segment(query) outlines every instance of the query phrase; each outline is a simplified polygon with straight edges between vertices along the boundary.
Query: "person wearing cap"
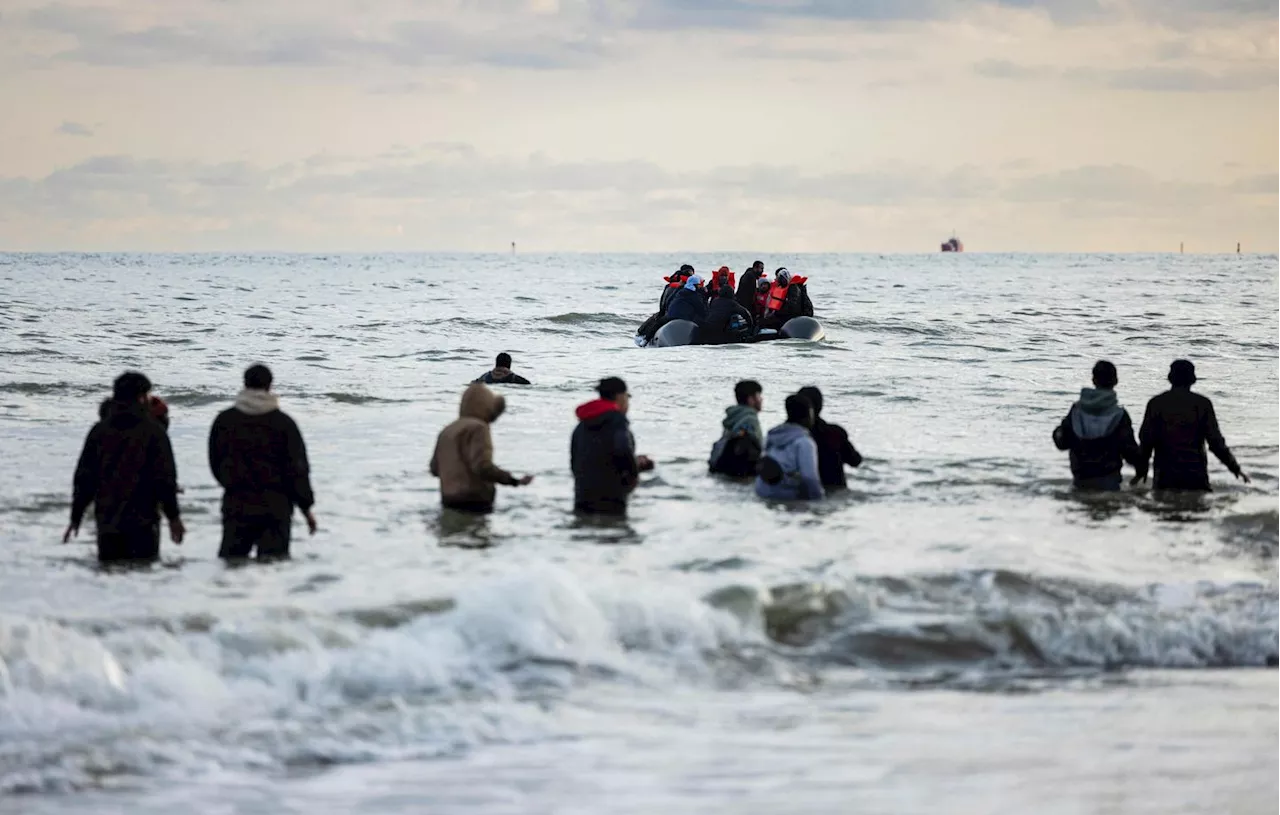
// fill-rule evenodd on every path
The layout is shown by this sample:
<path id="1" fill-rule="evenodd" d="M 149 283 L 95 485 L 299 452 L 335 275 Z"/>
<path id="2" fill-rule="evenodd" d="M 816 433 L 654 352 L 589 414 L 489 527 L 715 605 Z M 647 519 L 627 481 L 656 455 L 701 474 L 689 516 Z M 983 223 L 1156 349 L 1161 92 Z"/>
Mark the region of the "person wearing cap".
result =
<path id="1" fill-rule="evenodd" d="M 622 516 L 626 514 L 628 498 L 637 485 L 639 473 L 653 469 L 654 464 L 648 457 L 635 455 L 635 444 L 626 415 L 629 409 L 629 394 L 625 382 L 616 376 L 600 380 L 597 389 L 599 398 L 585 403 L 577 408 L 576 413 L 579 423 L 573 432 L 571 440 L 571 469 L 575 484 L 574 510 L 577 514 Z"/>
<path id="2" fill-rule="evenodd" d="M 1168 376 L 1171 389 L 1149 400 L 1139 434 L 1141 465 L 1131 483 L 1136 484 L 1146 479 L 1147 463 L 1154 456 L 1154 489 L 1161 490 L 1211 491 L 1207 467 L 1206 445 L 1236 478 L 1248 483 L 1250 479 L 1242 470 L 1226 443 L 1220 430 L 1212 402 L 1207 398 L 1190 390 L 1197 380 L 1195 367 L 1189 360 L 1179 359 L 1172 363 Z"/>
<path id="3" fill-rule="evenodd" d="M 700 325 L 706 320 L 708 307 L 702 286 L 703 282 L 701 277 L 695 274 L 687 279 L 683 287 L 677 291 L 670 301 L 667 307 L 666 317 L 670 320 L 688 320 Z"/>
<path id="4" fill-rule="evenodd" d="M 1129 462 L 1138 474 L 1145 474 L 1147 465 L 1141 457 L 1130 416 L 1119 404 L 1115 390 L 1118 380 L 1117 370 L 1111 362 L 1101 359 L 1092 369 L 1093 388 L 1082 388 L 1079 400 L 1072 405 L 1067 415 L 1053 432 L 1052 437 L 1057 449 L 1068 451 L 1074 486 L 1081 490 L 1115 491 L 1121 488 L 1123 462 Z"/>
<path id="5" fill-rule="evenodd" d="M 70 523 L 63 537 L 64 544 L 77 534 L 88 507 L 94 505 L 99 562 L 106 563 L 150 563 L 159 558 L 161 512 L 168 519 L 171 541 L 180 545 L 186 535 L 177 499 L 177 468 L 167 433 L 152 416 L 149 395 L 152 383 L 145 375 L 130 370 L 114 380 L 112 400 L 106 405 L 101 419 L 88 434 L 75 470 Z"/>

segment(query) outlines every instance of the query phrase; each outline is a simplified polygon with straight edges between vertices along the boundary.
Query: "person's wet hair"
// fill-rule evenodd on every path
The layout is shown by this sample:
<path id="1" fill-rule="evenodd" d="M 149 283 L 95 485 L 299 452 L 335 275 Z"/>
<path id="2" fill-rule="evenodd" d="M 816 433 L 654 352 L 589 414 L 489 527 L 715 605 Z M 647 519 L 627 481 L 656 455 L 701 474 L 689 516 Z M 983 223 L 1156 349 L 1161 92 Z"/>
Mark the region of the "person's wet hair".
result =
<path id="1" fill-rule="evenodd" d="M 751 397 L 762 393 L 763 389 L 760 383 L 754 380 L 744 380 L 737 383 L 734 390 L 737 404 L 741 405 L 745 405 Z"/>
<path id="2" fill-rule="evenodd" d="M 788 422 L 802 425 L 807 427 L 811 425 L 813 416 L 813 407 L 809 400 L 798 394 L 794 394 L 787 397 L 785 401 L 785 408 Z"/>
<path id="3" fill-rule="evenodd" d="M 1118 373 L 1115 365 L 1108 361 L 1104 360 L 1100 360 L 1094 366 L 1092 372 L 1092 379 L 1095 386 L 1101 389 L 1114 389 L 1118 382 Z"/>
<path id="4" fill-rule="evenodd" d="M 1194 384 L 1197 380 L 1194 364 L 1188 360 L 1182 359 L 1174 361 L 1171 365 L 1168 377 L 1169 383 L 1175 387 L 1189 387 Z"/>
<path id="5" fill-rule="evenodd" d="M 815 386 L 807 386 L 801 388 L 796 394 L 804 398 L 811 404 L 815 418 L 821 414 L 824 402 L 823 396 L 820 390 Z"/>
<path id="6" fill-rule="evenodd" d="M 497 355 L 495 363 L 496 367 L 509 369 L 512 365 L 512 358 L 509 353 L 504 352 Z"/>
<path id="7" fill-rule="evenodd" d="M 244 374 L 244 388 L 252 390 L 269 390 L 273 380 L 272 373 L 265 365 L 259 364 L 255 364 L 246 370 Z"/>
<path id="8" fill-rule="evenodd" d="M 597 387 L 597 391 L 600 397 L 605 400 L 614 401 L 620 396 L 628 392 L 627 385 L 623 380 L 617 377 L 608 377 L 600 381 Z"/>
<path id="9" fill-rule="evenodd" d="M 127 371 L 118 377 L 113 383 L 113 399 L 122 402 L 135 402 L 141 397 L 149 393 L 152 387 L 152 383 L 144 374 L 134 371 Z"/>

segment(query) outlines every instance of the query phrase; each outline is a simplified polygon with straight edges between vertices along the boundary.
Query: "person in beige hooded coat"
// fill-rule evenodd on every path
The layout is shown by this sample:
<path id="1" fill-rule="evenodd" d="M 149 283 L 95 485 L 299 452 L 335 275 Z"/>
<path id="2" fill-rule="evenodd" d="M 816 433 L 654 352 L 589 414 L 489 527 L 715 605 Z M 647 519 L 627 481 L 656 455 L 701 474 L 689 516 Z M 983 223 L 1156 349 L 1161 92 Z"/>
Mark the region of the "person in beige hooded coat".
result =
<path id="1" fill-rule="evenodd" d="M 534 477 L 527 475 L 518 479 L 510 473 L 494 464 L 490 425 L 505 411 L 505 399 L 480 383 L 472 383 L 464 392 L 460 401 L 459 418 L 440 432 L 430 464 L 430 473 L 440 479 L 442 503 L 446 508 L 482 514 L 492 512 L 497 484 L 520 486 L 530 484 Z"/>

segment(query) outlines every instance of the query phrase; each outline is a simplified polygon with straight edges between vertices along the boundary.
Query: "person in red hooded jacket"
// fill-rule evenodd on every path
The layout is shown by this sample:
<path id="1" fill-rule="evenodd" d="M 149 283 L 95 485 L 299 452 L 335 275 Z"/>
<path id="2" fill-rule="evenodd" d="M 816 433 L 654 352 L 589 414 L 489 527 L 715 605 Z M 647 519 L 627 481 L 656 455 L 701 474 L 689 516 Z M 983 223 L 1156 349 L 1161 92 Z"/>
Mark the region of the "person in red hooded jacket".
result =
<path id="1" fill-rule="evenodd" d="M 576 412 L 579 422 L 571 437 L 571 468 L 575 483 L 575 513 L 590 515 L 625 515 L 629 495 L 637 485 L 639 473 L 653 469 L 654 464 L 648 457 L 635 455 L 635 445 L 626 416 L 629 406 L 629 395 L 625 382 L 616 376 L 600 380 L 597 390 L 599 397 L 580 406 Z"/>

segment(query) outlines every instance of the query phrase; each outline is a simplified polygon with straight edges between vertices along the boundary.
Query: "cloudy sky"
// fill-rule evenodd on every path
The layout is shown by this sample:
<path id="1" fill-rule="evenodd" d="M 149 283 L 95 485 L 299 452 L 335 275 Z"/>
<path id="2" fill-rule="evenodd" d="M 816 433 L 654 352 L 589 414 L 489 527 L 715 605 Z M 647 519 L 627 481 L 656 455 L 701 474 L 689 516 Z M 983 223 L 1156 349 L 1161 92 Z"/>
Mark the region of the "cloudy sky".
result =
<path id="1" fill-rule="evenodd" d="M 502 250 L 513 240 L 526 250 L 932 251 L 955 229 L 971 250 L 1066 251 L 1222 250 L 1277 251 L 1277 5 L 1273 0 L 367 0 L 3 0 L 0 20 L 0 250 Z"/>

